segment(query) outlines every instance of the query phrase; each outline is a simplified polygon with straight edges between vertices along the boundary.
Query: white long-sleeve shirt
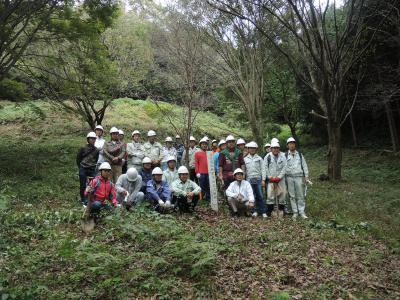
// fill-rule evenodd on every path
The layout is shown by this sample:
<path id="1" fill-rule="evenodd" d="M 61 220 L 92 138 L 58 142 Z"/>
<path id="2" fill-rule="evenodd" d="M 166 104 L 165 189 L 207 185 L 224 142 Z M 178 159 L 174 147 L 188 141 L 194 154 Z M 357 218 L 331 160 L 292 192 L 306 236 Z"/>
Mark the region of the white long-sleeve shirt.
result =
<path id="1" fill-rule="evenodd" d="M 104 153 L 103 148 L 104 147 L 105 139 L 102 137 L 97 137 L 94 145 L 99 151 L 98 164 L 100 164 L 105 161 L 104 157 Z"/>
<path id="2" fill-rule="evenodd" d="M 251 185 L 248 181 L 244 180 L 241 181 L 235 181 L 231 183 L 226 191 L 226 195 L 229 197 L 233 198 L 237 198 L 241 193 L 244 197 L 243 201 L 255 202 L 253 191 Z"/>

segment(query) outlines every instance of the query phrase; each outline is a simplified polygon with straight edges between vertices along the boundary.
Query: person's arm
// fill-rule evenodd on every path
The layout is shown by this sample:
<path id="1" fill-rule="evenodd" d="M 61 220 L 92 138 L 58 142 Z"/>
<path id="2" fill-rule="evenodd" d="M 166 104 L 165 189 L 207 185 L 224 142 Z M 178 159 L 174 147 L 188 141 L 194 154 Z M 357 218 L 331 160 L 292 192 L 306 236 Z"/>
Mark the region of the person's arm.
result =
<path id="1" fill-rule="evenodd" d="M 116 185 L 112 184 L 110 193 L 111 199 L 112 202 L 115 207 L 116 207 L 118 203 L 117 201 L 116 194 L 115 186 Z M 107 182 L 106 184 L 108 184 Z"/>
<path id="2" fill-rule="evenodd" d="M 283 155 L 283 160 L 284 164 L 283 167 L 280 172 L 278 176 L 281 180 L 285 175 L 286 173 L 287 161 L 286 159 Z"/>
<path id="3" fill-rule="evenodd" d="M 82 146 L 78 152 L 76 159 L 76 162 L 79 169 L 80 166 L 80 162 L 81 164 L 84 149 Z"/>
<path id="4" fill-rule="evenodd" d="M 248 197 L 248 201 L 252 203 L 256 202 L 255 201 L 254 194 L 250 183 L 246 181 L 246 192 Z"/>
<path id="5" fill-rule="evenodd" d="M 165 201 L 170 201 L 171 197 L 171 190 L 167 182 L 164 182 L 162 194 L 163 198 L 165 198 Z"/>
<path id="6" fill-rule="evenodd" d="M 126 149 L 126 151 L 128 155 L 128 157 L 134 156 L 134 147 L 133 143 L 128 143 Z"/>
<path id="7" fill-rule="evenodd" d="M 142 179 L 140 175 L 138 175 L 138 177 L 135 183 L 135 188 L 130 196 L 130 198 L 131 196 L 133 200 L 134 199 L 140 190 L 142 186 Z"/>
<path id="8" fill-rule="evenodd" d="M 238 161 L 240 166 L 244 173 L 244 176 L 246 176 L 246 167 L 244 159 L 243 154 L 240 154 L 238 158 Z"/>
<path id="9" fill-rule="evenodd" d="M 200 166 L 199 156 L 200 152 L 196 152 L 194 156 L 195 160 L 195 173 L 198 174 L 199 172 L 199 164 Z"/>
<path id="10" fill-rule="evenodd" d="M 222 182 L 223 180 L 223 167 L 225 163 L 225 155 L 220 153 L 218 159 L 219 168 L 218 172 L 218 176 Z"/>
<path id="11" fill-rule="evenodd" d="M 304 155 L 302 155 L 302 160 L 304 172 L 304 174 L 307 181 L 309 178 L 309 171 L 307 163 L 304 157 Z"/>
<path id="12" fill-rule="evenodd" d="M 183 167 L 183 165 L 188 167 L 190 167 L 186 165 L 185 156 L 186 158 L 186 149 L 183 150 L 185 151 L 183 151 L 180 163 Z"/>
<path id="13" fill-rule="evenodd" d="M 120 150 L 121 148 L 121 152 L 119 156 L 118 157 L 119 160 L 121 160 L 125 158 L 126 152 L 126 146 L 123 144 L 122 143 Z"/>
<path id="14" fill-rule="evenodd" d="M 193 190 L 192 192 L 196 195 L 198 195 L 201 191 L 201 190 L 200 186 L 195 183 L 196 182 L 191 181 L 191 183 Z"/>
<path id="15" fill-rule="evenodd" d="M 175 194 L 173 195 L 180 196 L 184 196 L 186 195 L 186 191 L 185 191 L 179 187 L 179 180 L 174 180 L 176 181 L 172 182 L 171 188 L 173 193 Z"/>
<path id="16" fill-rule="evenodd" d="M 229 197 L 233 197 L 234 198 L 238 196 L 238 192 L 236 190 L 235 192 L 234 186 L 235 182 L 236 181 L 232 182 L 229 186 L 226 191 L 226 195 Z"/>
<path id="17" fill-rule="evenodd" d="M 126 195 L 125 194 L 126 190 L 123 186 L 123 177 L 125 176 L 119 176 L 118 180 L 117 178 L 116 187 L 116 192 L 119 193 Z"/>
<path id="18" fill-rule="evenodd" d="M 149 195 L 150 193 L 151 198 L 157 201 L 160 200 L 161 200 L 157 192 L 152 184 L 152 182 L 153 181 L 149 180 L 146 187 L 146 191 Z"/>
<path id="19" fill-rule="evenodd" d="M 104 143 L 103 151 L 103 155 L 109 160 L 112 161 L 114 158 L 115 157 L 111 155 L 108 151 L 109 151 L 108 146 L 108 144 L 106 143 Z"/>

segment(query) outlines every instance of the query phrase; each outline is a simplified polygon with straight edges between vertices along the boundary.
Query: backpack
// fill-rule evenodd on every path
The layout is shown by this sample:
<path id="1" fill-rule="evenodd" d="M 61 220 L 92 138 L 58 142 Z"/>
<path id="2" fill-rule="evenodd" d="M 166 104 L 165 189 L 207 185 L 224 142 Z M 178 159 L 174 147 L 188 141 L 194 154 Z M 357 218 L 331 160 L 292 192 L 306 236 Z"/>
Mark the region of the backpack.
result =
<path id="1" fill-rule="evenodd" d="M 301 153 L 299 151 L 298 153 L 300 158 L 300 162 L 303 175 L 305 178 L 305 174 L 303 166 L 303 157 Z M 289 152 L 288 150 L 286 153 L 285 151 L 285 156 L 287 160 L 289 153 Z"/>

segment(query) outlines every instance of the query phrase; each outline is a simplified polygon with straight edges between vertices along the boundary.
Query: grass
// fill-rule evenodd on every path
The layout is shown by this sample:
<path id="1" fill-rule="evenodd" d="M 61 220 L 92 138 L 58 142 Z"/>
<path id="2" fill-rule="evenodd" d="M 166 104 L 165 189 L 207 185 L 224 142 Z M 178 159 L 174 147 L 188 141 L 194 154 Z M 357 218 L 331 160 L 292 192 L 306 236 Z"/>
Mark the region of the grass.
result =
<path id="1" fill-rule="evenodd" d="M 16 108 L 9 109 L 7 118 L 0 112 L 2 122 L 0 152 L 0 291 L 3 299 L 124 299 L 157 297 L 163 299 L 177 298 L 328 299 L 394 299 L 400 297 L 400 268 L 399 197 L 400 187 L 396 182 L 400 168 L 400 162 L 392 156 L 371 151 L 344 150 L 344 179 L 341 183 L 319 182 L 316 177 L 326 170 L 325 148 L 305 148 L 304 154 L 309 164 L 314 184 L 308 191 L 307 207 L 311 220 L 306 222 L 294 222 L 290 220 L 230 219 L 226 206 L 221 204 L 221 212 L 216 216 L 203 204 L 193 216 L 161 216 L 141 207 L 130 213 L 119 211 L 106 217 L 91 235 L 84 235 L 80 229 L 81 206 L 78 202 L 78 187 L 77 170 L 74 160 L 86 125 L 73 127 L 81 122 L 38 104 L 45 114 L 45 118 L 19 116 Z M 118 126 L 131 123 L 131 112 L 136 114 L 132 122 L 151 122 L 145 119 L 153 113 L 142 101 L 133 109 L 124 100 L 109 111 L 112 120 L 114 111 L 123 111 L 127 114 L 119 120 Z M 205 119 L 210 118 L 217 120 L 215 116 L 204 114 Z M 107 125 L 115 122 L 107 118 Z"/>

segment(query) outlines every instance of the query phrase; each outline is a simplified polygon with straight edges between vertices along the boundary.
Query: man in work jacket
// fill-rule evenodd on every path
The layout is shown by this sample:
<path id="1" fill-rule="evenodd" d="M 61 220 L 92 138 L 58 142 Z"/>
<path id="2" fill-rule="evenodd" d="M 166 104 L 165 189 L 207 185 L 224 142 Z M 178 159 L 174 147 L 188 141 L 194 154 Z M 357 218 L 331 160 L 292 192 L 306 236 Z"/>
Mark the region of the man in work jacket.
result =
<path id="1" fill-rule="evenodd" d="M 196 183 L 189 179 L 189 170 L 184 166 L 180 166 L 178 172 L 179 178 L 172 182 L 172 187 L 173 197 L 172 201 L 178 208 L 179 212 L 193 212 L 199 200 L 199 194 L 201 191 L 201 189 Z"/>
<path id="2" fill-rule="evenodd" d="M 110 131 L 111 137 L 111 141 L 105 143 L 104 148 L 104 156 L 107 161 L 111 166 L 112 170 L 112 179 L 115 184 L 118 178 L 122 173 L 122 164 L 125 157 L 125 144 L 119 140 L 119 131 L 116 127 L 112 127 Z"/>
<path id="3" fill-rule="evenodd" d="M 308 167 L 306 161 L 304 157 L 301 153 L 296 150 L 296 142 L 294 138 L 290 137 L 287 141 L 288 153 L 287 151 L 285 155 L 287 160 L 286 177 L 290 203 L 292 210 L 293 214 L 292 218 L 295 219 L 299 216 L 304 219 L 308 219 L 305 213 L 305 185 L 309 180 L 309 174 Z"/>
<path id="4" fill-rule="evenodd" d="M 135 168 L 129 168 L 126 173 L 121 175 L 118 179 L 116 184 L 117 198 L 117 202 L 125 206 L 128 211 L 133 205 L 134 205 L 143 201 L 144 199 L 144 193 L 140 191 L 142 186 L 142 179 Z"/>
<path id="5" fill-rule="evenodd" d="M 271 145 L 271 152 L 264 158 L 263 169 L 263 178 L 264 182 L 268 177 L 267 194 L 267 213 L 269 217 L 274 209 L 274 205 L 278 202 L 278 212 L 280 216 L 282 216 L 285 208 L 286 186 L 285 182 L 286 166 L 287 162 L 284 154 L 280 152 L 280 146 L 278 142 L 272 140 Z"/>
<path id="6" fill-rule="evenodd" d="M 165 145 L 162 150 L 162 155 L 163 157 L 161 163 L 161 168 L 163 171 L 167 169 L 168 168 L 167 163 L 167 159 L 172 156 L 175 157 L 177 156 L 177 152 L 174 146 L 173 145 L 173 141 L 171 137 L 167 137 L 165 140 Z"/>
<path id="7" fill-rule="evenodd" d="M 163 173 L 160 167 L 155 167 L 152 172 L 153 178 L 147 184 L 147 191 L 146 196 L 150 203 L 156 211 L 161 212 L 166 212 L 171 206 L 171 191 L 169 186 L 167 182 L 162 180 Z"/>
<path id="8" fill-rule="evenodd" d="M 163 172 L 162 180 L 167 182 L 170 187 L 171 187 L 173 180 L 174 182 L 177 178 L 178 180 L 178 173 L 176 167 L 176 159 L 174 156 L 171 156 L 167 157 L 167 164 L 168 168 L 165 170 Z"/>
<path id="9" fill-rule="evenodd" d="M 142 186 L 141 191 L 145 194 L 146 194 L 147 184 L 152 178 L 152 168 L 151 159 L 147 157 L 145 157 L 142 162 L 143 167 L 139 174 L 142 178 Z"/>
<path id="10" fill-rule="evenodd" d="M 246 179 L 251 185 L 256 202 L 256 206 L 253 212 L 252 217 L 257 217 L 259 213 L 265 218 L 267 217 L 266 210 L 266 206 L 264 197 L 263 192 L 263 186 L 265 189 L 265 181 L 262 180 L 263 159 L 256 153 L 258 146 L 256 142 L 253 141 L 245 145 L 248 150 L 248 155 L 244 159 L 246 167 Z"/>
<path id="11" fill-rule="evenodd" d="M 235 179 L 229 186 L 226 191 L 227 199 L 228 197 L 228 202 L 232 210 L 233 216 L 238 216 L 244 213 L 247 215 L 254 206 L 254 196 L 252 188 L 249 182 L 244 179 L 244 173 L 242 169 L 238 168 L 234 171 L 233 175 Z"/>
<path id="12" fill-rule="evenodd" d="M 128 159 L 127 163 L 128 165 L 128 169 L 133 167 L 139 172 L 139 174 L 142 169 L 142 161 L 145 156 L 144 152 L 144 148 L 141 142 L 140 141 L 141 134 L 138 130 L 134 130 L 132 133 L 132 142 L 127 144 L 127 149 Z"/>
<path id="13" fill-rule="evenodd" d="M 96 136 L 95 132 L 91 132 L 87 134 L 87 143 L 85 146 L 81 147 L 77 155 L 76 162 L 78 166 L 79 170 L 80 188 L 80 192 L 81 202 L 86 205 L 86 200 L 84 194 L 86 187 L 88 178 L 94 178 L 96 175 L 96 167 L 99 155 L 99 151 L 94 145 L 96 140 Z"/>
<path id="14" fill-rule="evenodd" d="M 161 162 L 163 157 L 162 146 L 159 142 L 156 141 L 156 132 L 152 130 L 151 130 L 147 132 L 148 141 L 142 146 L 144 147 L 144 151 L 145 157 L 149 157 L 152 161 L 152 166 L 153 168 L 159 166 Z"/>
<path id="15" fill-rule="evenodd" d="M 235 169 L 240 168 L 245 172 L 245 163 L 243 157 L 243 155 L 238 147 L 235 146 L 235 138 L 230 134 L 226 139 L 227 148 L 221 151 L 218 159 L 219 161 L 219 174 L 218 176 L 225 189 L 226 190 L 230 184 L 234 179 L 233 173 Z"/>

